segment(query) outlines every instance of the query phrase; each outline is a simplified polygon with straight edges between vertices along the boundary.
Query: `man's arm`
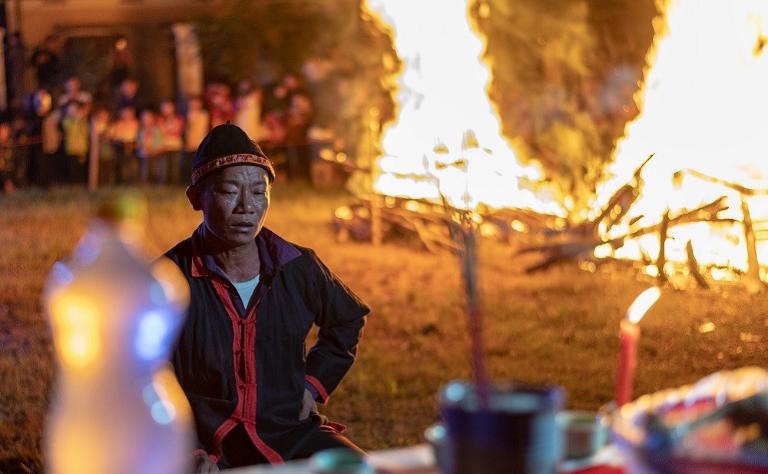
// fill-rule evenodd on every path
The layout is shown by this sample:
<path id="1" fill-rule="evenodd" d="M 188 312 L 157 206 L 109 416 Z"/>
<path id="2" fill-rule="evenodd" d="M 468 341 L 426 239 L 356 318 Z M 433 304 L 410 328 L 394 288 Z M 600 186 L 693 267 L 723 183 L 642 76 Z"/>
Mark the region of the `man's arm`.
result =
<path id="1" fill-rule="evenodd" d="M 354 362 L 360 337 L 365 321 L 364 316 L 333 327 L 321 327 L 318 334 L 318 339 L 315 345 L 311 348 L 307 357 L 306 381 L 307 387 L 319 402 L 326 403 L 330 393 L 336 388 Z"/>
<path id="2" fill-rule="evenodd" d="M 315 323 L 320 327 L 316 344 L 308 352 L 306 364 L 305 383 L 306 387 L 316 400 L 325 403 L 329 396 L 342 380 L 354 361 L 365 320 L 365 316 L 369 311 L 368 306 L 356 295 L 311 252 L 314 262 L 309 272 L 311 276 L 311 293 L 307 295 L 315 311 Z"/>

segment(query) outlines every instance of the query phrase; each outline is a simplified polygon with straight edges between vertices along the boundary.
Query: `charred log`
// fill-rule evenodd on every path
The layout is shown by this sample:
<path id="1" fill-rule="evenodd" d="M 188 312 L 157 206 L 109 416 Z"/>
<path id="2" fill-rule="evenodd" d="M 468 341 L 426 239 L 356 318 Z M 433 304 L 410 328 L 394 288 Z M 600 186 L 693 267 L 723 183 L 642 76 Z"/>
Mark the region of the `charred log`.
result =
<path id="1" fill-rule="evenodd" d="M 761 195 L 768 195 L 768 189 L 760 189 L 752 188 L 720 178 L 708 175 L 693 169 L 685 169 L 675 173 L 675 178 L 679 178 L 681 175 L 686 174 L 693 176 L 702 180 L 727 187 L 735 190 L 742 195 L 751 197 Z"/>
<path id="2" fill-rule="evenodd" d="M 658 275 L 657 276 L 658 284 L 663 285 L 668 282 L 668 279 L 665 268 L 666 262 L 666 243 L 668 236 L 668 232 L 670 221 L 669 214 L 669 210 L 667 210 L 664 215 L 660 224 L 659 233 L 659 248 L 658 257 L 656 263 Z"/>
<path id="3" fill-rule="evenodd" d="M 744 283 L 750 293 L 757 293 L 765 290 L 765 285 L 760 279 L 756 239 L 750 210 L 746 200 L 743 195 L 741 205 L 743 216 L 743 224 L 745 236 L 745 243 L 747 248 L 748 264 L 747 272 L 744 279 Z"/>
<path id="4" fill-rule="evenodd" d="M 700 288 L 705 289 L 709 289 L 709 284 L 702 274 L 700 270 L 699 264 L 694 252 L 693 245 L 691 241 L 689 240 L 686 245 L 687 262 L 690 273 Z"/>
<path id="5" fill-rule="evenodd" d="M 615 248 L 620 248 L 627 240 L 651 233 L 658 232 L 660 236 L 660 241 L 665 241 L 669 228 L 678 225 L 702 221 L 710 221 L 714 222 L 724 220 L 718 217 L 719 213 L 728 208 L 725 202 L 725 195 L 712 202 L 690 211 L 685 211 L 673 217 L 666 216 L 660 223 L 644 227 L 618 237 L 606 240 L 598 238 L 584 238 L 579 235 L 569 235 L 568 231 L 561 232 L 559 241 L 543 245 L 527 246 L 519 249 L 517 255 L 522 254 L 540 252 L 545 254 L 541 261 L 525 270 L 529 272 L 534 272 L 551 266 L 556 263 L 575 260 L 591 254 L 599 245 L 608 244 Z M 662 252 L 655 262 L 658 268 L 661 259 L 666 259 Z M 663 269 L 659 267 L 659 275 L 663 275 Z"/>

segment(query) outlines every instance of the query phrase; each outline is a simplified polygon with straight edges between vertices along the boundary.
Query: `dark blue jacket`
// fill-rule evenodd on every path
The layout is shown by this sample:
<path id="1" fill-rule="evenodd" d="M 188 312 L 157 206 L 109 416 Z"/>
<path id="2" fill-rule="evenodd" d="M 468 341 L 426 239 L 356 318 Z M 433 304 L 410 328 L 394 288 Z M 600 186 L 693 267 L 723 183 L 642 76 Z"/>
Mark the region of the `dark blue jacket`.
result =
<path id="1" fill-rule="evenodd" d="M 178 379 L 191 405 L 200 446 L 216 461 L 227 455 L 222 450 L 222 441 L 237 425 L 242 425 L 254 447 L 270 462 L 278 463 L 296 456 L 295 446 L 327 422 L 318 413 L 299 421 L 305 384 L 311 385 L 319 400 L 324 402 L 341 381 L 352 364 L 368 307 L 323 264 L 312 250 L 292 244 L 265 228 L 256 237 L 261 267 L 260 280 L 250 302 L 241 302 L 237 292 L 204 248 L 201 228 L 165 254 L 179 266 L 189 282 L 191 295 L 189 311 L 171 359 Z M 319 326 L 318 342 L 307 352 L 306 340 L 313 325 Z"/>

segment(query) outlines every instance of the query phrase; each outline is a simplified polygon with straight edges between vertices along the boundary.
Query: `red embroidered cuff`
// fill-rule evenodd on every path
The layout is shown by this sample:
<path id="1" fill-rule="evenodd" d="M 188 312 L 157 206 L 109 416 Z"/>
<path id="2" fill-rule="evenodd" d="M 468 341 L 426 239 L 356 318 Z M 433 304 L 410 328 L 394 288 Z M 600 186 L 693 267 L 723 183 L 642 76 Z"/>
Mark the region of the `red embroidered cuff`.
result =
<path id="1" fill-rule="evenodd" d="M 317 391 L 321 401 L 321 403 L 326 403 L 329 397 L 327 391 L 320 381 L 316 378 L 310 375 L 306 375 L 305 380 L 311 384 Z"/>

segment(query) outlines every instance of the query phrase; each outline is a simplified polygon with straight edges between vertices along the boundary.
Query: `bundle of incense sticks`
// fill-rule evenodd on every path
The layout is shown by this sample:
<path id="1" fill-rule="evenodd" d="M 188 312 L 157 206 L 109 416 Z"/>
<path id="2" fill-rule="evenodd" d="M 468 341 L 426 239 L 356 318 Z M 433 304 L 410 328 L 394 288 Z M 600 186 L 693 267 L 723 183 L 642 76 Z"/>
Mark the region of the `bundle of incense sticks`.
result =
<path id="1" fill-rule="evenodd" d="M 451 204 L 442 189 L 440 179 L 430 171 L 430 167 L 425 158 L 424 164 L 427 176 L 434 182 L 448 218 L 451 237 L 456 244 L 456 252 L 460 259 L 465 298 L 468 328 L 470 334 L 471 348 L 471 360 L 473 375 L 473 381 L 476 389 L 479 409 L 487 409 L 489 396 L 490 386 L 486 369 L 483 332 L 483 323 L 478 290 L 477 269 L 476 226 L 474 218 L 475 214 L 471 202 L 467 179 L 464 197 L 464 209 L 458 209 Z M 468 173 L 467 160 L 459 160 L 442 166 L 455 166 Z M 437 144 L 434 151 L 438 153 L 444 153 L 443 145 Z M 469 131 L 465 137 L 465 142 L 470 141 L 475 135 Z"/>
<path id="2" fill-rule="evenodd" d="M 477 392 L 479 408 L 484 409 L 488 407 L 489 383 L 485 365 L 485 359 L 483 329 L 483 320 L 481 311 L 478 290 L 477 271 L 476 234 L 475 227 L 471 212 L 466 211 L 462 213 L 460 230 L 461 234 L 459 250 L 465 294 L 469 332 L 471 341 L 471 356 L 474 381 Z"/>

